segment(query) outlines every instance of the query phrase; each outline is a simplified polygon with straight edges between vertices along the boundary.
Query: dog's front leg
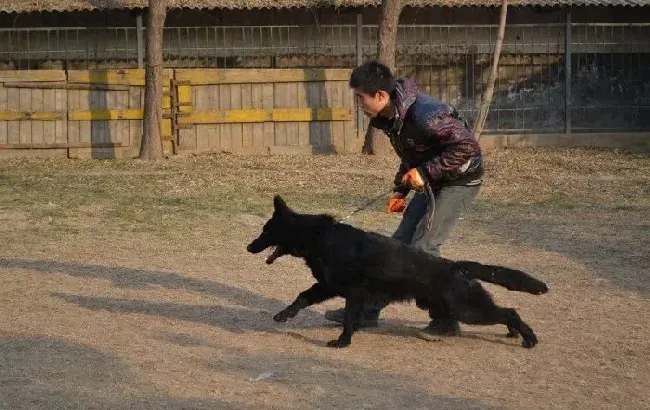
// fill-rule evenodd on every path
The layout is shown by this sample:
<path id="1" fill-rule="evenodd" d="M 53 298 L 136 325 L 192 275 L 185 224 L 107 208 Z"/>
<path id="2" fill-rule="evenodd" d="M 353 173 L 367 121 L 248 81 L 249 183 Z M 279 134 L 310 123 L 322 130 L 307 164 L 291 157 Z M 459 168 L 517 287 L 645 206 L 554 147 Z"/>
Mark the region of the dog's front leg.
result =
<path id="1" fill-rule="evenodd" d="M 311 305 L 319 303 L 337 296 L 331 289 L 320 283 L 315 283 L 312 287 L 300 293 L 293 303 L 275 315 L 273 319 L 278 322 L 286 322 L 287 319 L 295 317 L 299 311 Z"/>
<path id="2" fill-rule="evenodd" d="M 337 340 L 333 340 L 327 343 L 328 347 L 342 348 L 350 345 L 352 336 L 356 328 L 356 324 L 359 320 L 363 309 L 364 301 L 364 297 L 355 294 L 346 296 L 345 309 L 344 322 L 343 327 L 345 328 Z"/>

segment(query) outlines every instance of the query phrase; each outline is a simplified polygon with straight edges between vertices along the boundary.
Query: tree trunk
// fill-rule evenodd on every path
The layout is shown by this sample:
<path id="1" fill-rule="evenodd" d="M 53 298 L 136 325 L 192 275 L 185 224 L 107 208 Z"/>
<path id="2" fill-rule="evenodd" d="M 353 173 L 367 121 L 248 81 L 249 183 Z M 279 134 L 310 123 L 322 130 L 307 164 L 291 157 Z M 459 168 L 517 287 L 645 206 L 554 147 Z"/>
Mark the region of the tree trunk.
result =
<path id="1" fill-rule="evenodd" d="M 386 65 L 394 72 L 395 68 L 397 31 L 399 19 L 403 6 L 403 0 L 382 0 L 382 7 L 378 32 L 377 59 L 382 63 Z M 391 152 L 391 147 L 390 143 L 382 131 L 369 126 L 366 133 L 362 150 L 363 154 L 386 154 Z"/>
<path id="2" fill-rule="evenodd" d="M 505 31 L 507 16 L 507 0 L 502 0 L 500 18 L 498 32 L 498 36 L 495 45 L 491 71 L 485 91 L 482 95 L 481 104 L 474 124 L 473 133 L 475 139 L 479 141 L 482 134 L 494 92 L 494 87 L 498 74 L 498 67 Z"/>
<path id="3" fill-rule="evenodd" d="M 162 49 L 163 41 L 163 31 L 166 14 L 166 0 L 149 0 L 149 7 L 147 15 L 147 36 L 145 78 L 145 88 L 143 132 L 139 155 L 140 159 L 161 159 L 163 154 L 161 136 L 162 110 L 162 77 L 163 55 Z"/>
<path id="4" fill-rule="evenodd" d="M 382 10 L 380 23 L 378 29 L 378 60 L 389 67 L 393 72 L 395 68 L 397 31 L 399 19 L 403 5 L 401 0 L 382 0 Z"/>

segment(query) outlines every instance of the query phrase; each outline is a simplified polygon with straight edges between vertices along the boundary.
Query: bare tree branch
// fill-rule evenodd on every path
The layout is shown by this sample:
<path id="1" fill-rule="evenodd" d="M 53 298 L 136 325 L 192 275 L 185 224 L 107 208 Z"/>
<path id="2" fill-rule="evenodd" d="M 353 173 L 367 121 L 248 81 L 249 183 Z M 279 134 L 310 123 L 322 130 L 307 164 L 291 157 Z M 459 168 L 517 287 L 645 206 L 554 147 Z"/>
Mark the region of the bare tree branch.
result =
<path id="1" fill-rule="evenodd" d="M 498 32 L 498 36 L 495 44 L 490 76 L 484 92 L 482 95 L 481 103 L 477 117 L 474 123 L 473 134 L 475 139 L 479 141 L 482 134 L 494 92 L 495 83 L 498 76 L 498 67 L 505 31 L 507 16 L 507 0 L 502 0 L 499 25 Z"/>

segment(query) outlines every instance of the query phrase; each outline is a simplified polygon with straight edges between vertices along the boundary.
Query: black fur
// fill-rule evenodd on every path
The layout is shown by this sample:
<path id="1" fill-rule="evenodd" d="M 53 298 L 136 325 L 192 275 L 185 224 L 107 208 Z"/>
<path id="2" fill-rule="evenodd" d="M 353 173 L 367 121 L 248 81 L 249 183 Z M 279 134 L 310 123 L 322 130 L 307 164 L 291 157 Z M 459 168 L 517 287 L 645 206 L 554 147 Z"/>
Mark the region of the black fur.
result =
<path id="1" fill-rule="evenodd" d="M 415 300 L 417 307 L 428 311 L 432 319 L 452 319 L 472 325 L 485 325 L 502 324 L 508 327 L 510 337 L 523 336 L 523 347 L 530 348 L 536 345 L 538 340 L 532 329 L 522 321 L 515 309 L 498 307 L 477 279 L 500 285 L 510 290 L 538 294 L 546 293 L 548 289 L 544 283 L 521 271 L 467 261 L 455 261 L 435 256 L 382 235 L 365 231 L 337 222 L 328 215 L 306 215 L 293 212 L 277 195 L 274 199 L 274 213 L 264 226 L 262 233 L 248 245 L 247 250 L 252 253 L 258 253 L 270 247 L 275 247 L 266 263 L 271 263 L 280 256 L 287 254 L 304 259 L 317 282 L 310 288 L 300 293 L 293 303 L 273 317 L 279 323 L 293 317 L 302 309 L 337 296 L 345 297 L 345 314 L 344 329 L 339 338 L 328 343 L 329 347 L 344 347 L 349 345 L 365 300 L 371 295 L 389 302 Z"/>

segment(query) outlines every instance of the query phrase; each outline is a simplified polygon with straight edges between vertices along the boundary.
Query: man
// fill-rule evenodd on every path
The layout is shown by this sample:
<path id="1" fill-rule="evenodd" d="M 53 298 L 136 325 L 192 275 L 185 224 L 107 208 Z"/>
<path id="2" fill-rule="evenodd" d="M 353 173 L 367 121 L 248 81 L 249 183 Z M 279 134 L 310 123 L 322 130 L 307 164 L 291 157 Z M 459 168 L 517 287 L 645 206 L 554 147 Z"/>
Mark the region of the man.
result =
<path id="1" fill-rule="evenodd" d="M 365 114 L 371 118 L 370 125 L 385 132 L 401 162 L 394 180 L 395 187 L 386 207 L 386 212 L 403 212 L 403 219 L 392 237 L 398 240 L 420 248 L 440 257 L 440 247 L 449 236 L 462 211 L 466 210 L 478 193 L 483 173 L 481 150 L 466 122 L 454 108 L 417 91 L 415 83 L 408 79 L 396 79 L 387 66 L 377 62 L 367 62 L 353 70 L 349 84 Z M 419 332 L 418 337 L 431 340 L 439 336 L 456 335 L 460 332 L 458 322 L 448 317 L 434 318 L 426 328 Z M 359 327 L 377 327 L 379 312 L 387 305 L 380 301 L 367 301 Z M 325 317 L 329 320 L 343 323 L 344 309 L 326 312 Z M 405 198 L 412 189 L 416 191 L 405 210 Z"/>

